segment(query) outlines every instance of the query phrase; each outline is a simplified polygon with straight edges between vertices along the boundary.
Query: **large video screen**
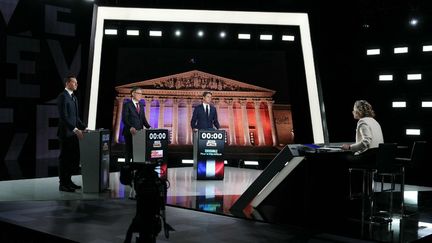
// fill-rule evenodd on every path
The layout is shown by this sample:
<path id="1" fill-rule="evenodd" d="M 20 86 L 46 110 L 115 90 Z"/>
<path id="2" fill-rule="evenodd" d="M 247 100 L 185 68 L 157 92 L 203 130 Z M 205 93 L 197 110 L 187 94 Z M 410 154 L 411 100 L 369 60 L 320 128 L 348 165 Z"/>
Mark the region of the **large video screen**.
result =
<path id="1" fill-rule="evenodd" d="M 203 91 L 211 91 L 213 95 L 213 104 L 216 108 L 221 129 L 226 130 L 228 144 L 243 146 L 281 146 L 292 143 L 312 140 L 312 134 L 304 67 L 301 48 L 299 41 L 286 42 L 278 39 L 286 31 L 295 36 L 300 34 L 297 27 L 263 26 L 226 25 L 209 24 L 205 25 L 198 24 L 159 23 L 159 29 L 165 29 L 166 37 L 150 37 L 145 30 L 153 27 L 155 23 L 133 22 L 129 24 L 141 30 L 143 36 L 128 36 L 120 30 L 118 35 L 114 36 L 105 35 L 103 41 L 97 123 L 97 127 L 109 127 L 113 129 L 113 141 L 120 144 L 124 142 L 121 132 L 123 128 L 121 117 L 122 105 L 130 99 L 130 90 L 134 87 L 142 87 L 144 95 L 141 102 L 145 107 L 146 118 L 153 128 L 165 128 L 170 130 L 172 144 L 186 145 L 192 143 L 190 124 L 191 112 L 195 106 L 201 103 L 201 95 Z M 256 37 L 263 29 L 273 33 L 274 41 L 263 41 Z M 251 34 L 251 39 L 247 40 L 238 39 L 238 33 L 248 29 Z M 174 34 L 179 29 L 183 31 L 181 37 Z M 195 34 L 203 30 L 204 38 Z M 221 31 L 225 32 L 225 37 L 221 38 Z M 107 26 L 116 24 L 108 21 Z"/>

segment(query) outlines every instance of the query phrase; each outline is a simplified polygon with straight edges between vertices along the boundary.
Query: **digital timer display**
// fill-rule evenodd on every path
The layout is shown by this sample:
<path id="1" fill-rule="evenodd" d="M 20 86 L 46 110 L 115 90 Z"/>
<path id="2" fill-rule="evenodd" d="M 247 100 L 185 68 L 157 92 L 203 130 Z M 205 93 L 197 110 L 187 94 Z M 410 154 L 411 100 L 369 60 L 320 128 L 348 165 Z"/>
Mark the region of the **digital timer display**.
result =
<path id="1" fill-rule="evenodd" d="M 202 132 L 200 135 L 202 140 L 203 139 L 208 140 L 208 139 L 217 140 L 222 140 L 224 137 L 222 132 Z"/>
<path id="2" fill-rule="evenodd" d="M 148 133 L 148 138 L 151 140 L 163 140 L 168 138 L 167 133 L 163 132 L 152 132 Z"/>

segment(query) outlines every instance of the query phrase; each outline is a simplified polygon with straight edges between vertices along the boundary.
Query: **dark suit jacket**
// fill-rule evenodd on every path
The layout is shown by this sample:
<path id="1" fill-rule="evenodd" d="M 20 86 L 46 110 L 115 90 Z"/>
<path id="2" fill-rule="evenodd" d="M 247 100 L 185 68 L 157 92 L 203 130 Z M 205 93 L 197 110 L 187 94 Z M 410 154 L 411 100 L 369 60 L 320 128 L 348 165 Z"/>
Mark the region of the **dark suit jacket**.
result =
<path id="1" fill-rule="evenodd" d="M 140 101 L 140 110 L 139 115 L 134 104 L 132 100 L 128 100 L 130 101 L 125 102 L 123 106 L 122 116 L 122 120 L 124 124 L 123 133 L 123 135 L 130 135 L 130 128 L 133 127 L 137 130 L 141 130 L 144 125 L 146 128 L 150 128 L 150 126 L 146 119 L 144 110 L 144 106 Z"/>
<path id="2" fill-rule="evenodd" d="M 210 106 L 210 112 L 208 117 L 206 113 L 205 114 L 204 105 L 202 104 L 197 106 L 196 106 L 193 112 L 192 118 L 191 121 L 191 126 L 194 130 L 194 128 L 201 129 L 211 129 L 215 127 L 217 128 L 215 129 L 219 129 L 220 127 L 217 116 L 217 111 L 215 107 L 211 105 Z"/>
<path id="3" fill-rule="evenodd" d="M 78 101 L 75 97 L 75 101 L 67 91 L 65 90 L 59 94 L 57 98 L 57 103 L 59 115 L 58 132 L 57 134 L 60 139 L 75 136 L 75 134 L 73 131 L 75 127 L 81 130 L 85 129 L 87 126 L 83 123 L 79 117 L 79 110 Z"/>

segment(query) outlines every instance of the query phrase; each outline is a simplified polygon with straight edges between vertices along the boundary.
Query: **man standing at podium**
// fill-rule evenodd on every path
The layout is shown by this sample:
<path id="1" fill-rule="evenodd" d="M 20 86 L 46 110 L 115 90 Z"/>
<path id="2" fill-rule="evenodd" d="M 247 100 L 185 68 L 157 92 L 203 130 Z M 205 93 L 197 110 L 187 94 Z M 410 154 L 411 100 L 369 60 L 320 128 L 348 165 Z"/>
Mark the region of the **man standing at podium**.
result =
<path id="1" fill-rule="evenodd" d="M 132 136 L 136 134 L 138 130 L 144 129 L 142 127 L 150 128 L 150 126 L 146 119 L 144 109 L 144 105 L 141 104 L 140 101 L 142 97 L 142 89 L 138 87 L 133 87 L 131 93 L 132 99 L 124 103 L 123 108 L 122 115 L 122 119 L 124 126 L 122 133 L 125 139 L 125 161 L 126 163 L 130 162 L 133 153 L 132 140 Z M 145 105 L 150 105 L 149 103 Z"/>
<path id="2" fill-rule="evenodd" d="M 204 91 L 202 97 L 203 95 L 203 99 L 202 104 L 195 107 L 193 113 L 191 120 L 191 126 L 194 131 L 196 131 L 199 129 L 215 129 L 213 128 L 219 129 L 220 127 L 217 116 L 217 112 L 216 108 L 212 105 L 211 106 L 212 97 L 212 93 L 209 91 Z"/>
<path id="3" fill-rule="evenodd" d="M 58 95 L 57 100 L 58 111 L 59 115 L 58 132 L 57 134 L 60 142 L 59 171 L 59 177 L 60 183 L 59 190 L 61 191 L 72 192 L 82 187 L 73 183 L 71 179 L 73 172 L 78 170 L 80 158 L 79 139 L 83 139 L 83 132 L 86 128 L 86 126 L 79 117 L 78 101 L 74 93 L 77 90 L 78 84 L 76 77 L 71 75 L 64 79 L 65 85 L 65 89 Z"/>

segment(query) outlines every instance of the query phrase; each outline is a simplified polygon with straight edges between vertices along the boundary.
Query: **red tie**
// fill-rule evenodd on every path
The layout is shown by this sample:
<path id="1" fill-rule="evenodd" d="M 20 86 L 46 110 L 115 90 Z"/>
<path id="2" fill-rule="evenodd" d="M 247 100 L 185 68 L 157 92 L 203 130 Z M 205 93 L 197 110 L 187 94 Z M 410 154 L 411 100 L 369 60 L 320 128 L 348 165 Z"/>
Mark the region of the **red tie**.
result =
<path id="1" fill-rule="evenodd" d="M 140 112 L 140 107 L 138 101 L 136 104 L 136 110 L 139 115 Z"/>

